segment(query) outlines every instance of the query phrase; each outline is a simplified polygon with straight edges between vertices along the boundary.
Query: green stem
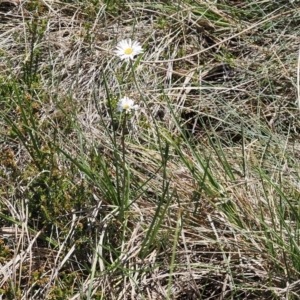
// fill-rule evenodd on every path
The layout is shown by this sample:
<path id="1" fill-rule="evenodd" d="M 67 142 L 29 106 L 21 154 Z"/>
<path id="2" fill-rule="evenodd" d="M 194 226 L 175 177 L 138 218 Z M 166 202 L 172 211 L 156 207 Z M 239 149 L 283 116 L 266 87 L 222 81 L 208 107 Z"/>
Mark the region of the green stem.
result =
<path id="1" fill-rule="evenodd" d="M 126 158 L 125 139 L 125 134 L 127 119 L 127 113 L 125 113 L 124 116 L 122 124 L 121 144 L 122 157 L 122 161 L 121 163 L 123 170 L 123 174 L 122 191 L 122 195 L 121 199 L 122 203 L 120 203 L 120 221 L 123 221 L 124 217 L 124 209 L 127 205 L 127 203 L 125 203 L 126 197 L 127 177 L 127 173 L 128 171 L 126 165 Z"/>

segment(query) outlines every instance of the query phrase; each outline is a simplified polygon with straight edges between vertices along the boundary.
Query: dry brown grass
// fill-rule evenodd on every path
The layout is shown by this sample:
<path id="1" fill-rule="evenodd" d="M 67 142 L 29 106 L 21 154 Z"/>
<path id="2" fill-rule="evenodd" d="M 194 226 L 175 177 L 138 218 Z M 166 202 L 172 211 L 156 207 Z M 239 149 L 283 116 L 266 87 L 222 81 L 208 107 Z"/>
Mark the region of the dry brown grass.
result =
<path id="1" fill-rule="evenodd" d="M 299 109 L 297 99 L 297 74 L 299 42 L 299 12 L 293 3 L 223 1 L 219 3 L 199 1 L 141 2 L 125 1 L 121 3 L 89 1 L 66 3 L 58 1 L 0 1 L 0 179 L 0 275 L 0 291 L 5 299 L 263 299 L 299 299 L 298 203 L 299 199 Z M 141 107 L 129 120 L 125 139 L 127 167 L 118 166 L 116 159 L 122 152 L 122 131 L 118 118 L 111 120 L 110 103 L 115 107 L 116 101 L 126 94 L 134 99 Z M 144 45 L 145 52 L 134 70 L 134 78 L 128 66 L 119 61 L 112 52 L 117 42 L 130 36 Z M 130 205 L 121 219 L 115 200 L 119 179 L 126 175 L 126 167 L 130 170 Z"/>

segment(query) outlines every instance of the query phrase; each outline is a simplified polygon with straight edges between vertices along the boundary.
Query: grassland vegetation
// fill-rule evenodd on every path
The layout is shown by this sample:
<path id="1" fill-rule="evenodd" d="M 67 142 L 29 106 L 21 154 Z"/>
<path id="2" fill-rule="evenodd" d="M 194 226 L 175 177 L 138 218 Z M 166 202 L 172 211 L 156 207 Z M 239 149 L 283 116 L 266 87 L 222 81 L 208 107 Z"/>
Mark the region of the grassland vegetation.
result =
<path id="1" fill-rule="evenodd" d="M 84 0 L 80 1 L 32 0 L 24 1 L 0 0 L 0 295 L 6 300 L 37 299 L 69 300 L 83 299 L 108 300 L 185 299 L 300 299 L 300 203 L 299 167 L 300 163 L 300 100 L 299 9 L 297 1 L 220 1 L 184 0 L 180 1 Z"/>

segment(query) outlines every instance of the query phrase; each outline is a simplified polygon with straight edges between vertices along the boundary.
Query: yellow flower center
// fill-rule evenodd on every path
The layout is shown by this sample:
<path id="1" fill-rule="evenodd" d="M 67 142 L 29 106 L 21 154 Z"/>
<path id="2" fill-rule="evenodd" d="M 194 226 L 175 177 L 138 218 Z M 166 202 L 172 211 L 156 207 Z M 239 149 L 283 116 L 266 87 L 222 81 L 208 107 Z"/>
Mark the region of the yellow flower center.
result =
<path id="1" fill-rule="evenodd" d="M 128 55 L 132 54 L 133 50 L 132 48 L 128 48 L 124 50 L 124 52 L 127 56 Z"/>
<path id="2" fill-rule="evenodd" d="M 126 102 L 123 106 L 124 111 L 125 110 L 130 108 L 130 105 L 127 103 Z"/>

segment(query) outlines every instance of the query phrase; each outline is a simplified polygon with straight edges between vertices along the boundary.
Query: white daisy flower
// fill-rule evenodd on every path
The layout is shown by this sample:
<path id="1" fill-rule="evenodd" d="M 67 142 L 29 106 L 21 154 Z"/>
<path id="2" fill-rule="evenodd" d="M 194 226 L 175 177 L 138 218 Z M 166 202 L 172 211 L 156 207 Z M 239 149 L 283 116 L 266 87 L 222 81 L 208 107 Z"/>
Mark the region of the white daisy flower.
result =
<path id="1" fill-rule="evenodd" d="M 140 44 L 137 42 L 130 39 L 126 40 L 123 40 L 118 43 L 115 51 L 113 52 L 118 56 L 119 56 L 121 60 L 123 60 L 128 61 L 133 59 L 134 57 L 135 56 L 143 52 L 143 50 Z"/>
<path id="2" fill-rule="evenodd" d="M 117 105 L 117 111 L 119 112 L 126 111 L 126 113 L 128 113 L 133 109 L 137 109 L 138 107 L 138 105 L 134 105 L 134 101 L 131 99 L 125 96 L 126 97 L 121 98 Z"/>

